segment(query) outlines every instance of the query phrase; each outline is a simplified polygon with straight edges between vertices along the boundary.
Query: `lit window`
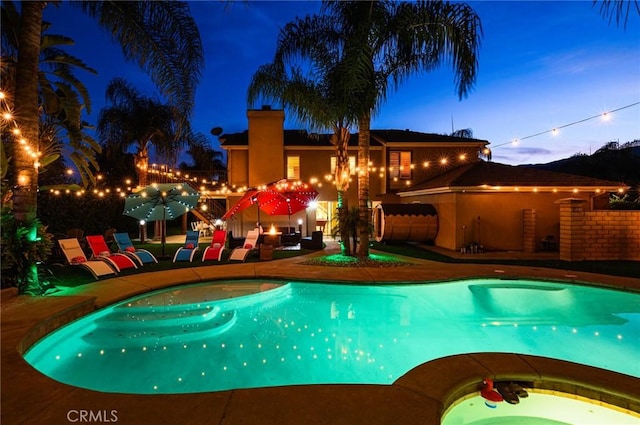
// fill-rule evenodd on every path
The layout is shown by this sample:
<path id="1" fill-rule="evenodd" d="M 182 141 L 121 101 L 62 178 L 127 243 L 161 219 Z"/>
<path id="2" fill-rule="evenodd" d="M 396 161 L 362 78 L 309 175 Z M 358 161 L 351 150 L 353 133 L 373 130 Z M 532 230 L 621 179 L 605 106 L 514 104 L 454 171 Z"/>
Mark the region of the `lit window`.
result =
<path id="1" fill-rule="evenodd" d="M 291 156 L 287 156 L 287 178 L 293 180 L 300 180 L 300 157 L 297 155 L 293 155 Z"/>
<path id="2" fill-rule="evenodd" d="M 389 154 L 390 177 L 396 179 L 394 178 L 407 179 L 411 179 L 412 166 L 411 165 L 411 151 L 391 151 Z"/>
<path id="3" fill-rule="evenodd" d="M 354 156 L 349 156 L 350 175 L 355 175 L 356 171 L 356 157 Z M 336 157 L 332 155 L 330 159 L 331 161 L 330 165 L 331 169 L 331 174 L 333 175 L 335 174 L 336 162 Z"/>

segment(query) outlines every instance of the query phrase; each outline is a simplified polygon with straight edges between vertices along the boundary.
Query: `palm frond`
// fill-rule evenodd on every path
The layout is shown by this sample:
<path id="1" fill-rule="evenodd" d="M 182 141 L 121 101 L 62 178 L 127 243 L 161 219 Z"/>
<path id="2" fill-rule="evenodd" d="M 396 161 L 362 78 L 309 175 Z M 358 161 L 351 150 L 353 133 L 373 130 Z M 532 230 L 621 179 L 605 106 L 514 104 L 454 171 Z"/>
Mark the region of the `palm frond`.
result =
<path id="1" fill-rule="evenodd" d="M 80 3 L 84 11 L 96 19 L 101 27 L 110 33 L 121 46 L 125 59 L 136 63 L 148 74 L 164 96 L 173 104 L 180 109 L 186 122 L 192 111 L 196 87 L 201 75 L 204 61 L 201 41 L 197 26 L 190 13 L 188 3 L 184 2 L 154 2 L 82 1 Z"/>

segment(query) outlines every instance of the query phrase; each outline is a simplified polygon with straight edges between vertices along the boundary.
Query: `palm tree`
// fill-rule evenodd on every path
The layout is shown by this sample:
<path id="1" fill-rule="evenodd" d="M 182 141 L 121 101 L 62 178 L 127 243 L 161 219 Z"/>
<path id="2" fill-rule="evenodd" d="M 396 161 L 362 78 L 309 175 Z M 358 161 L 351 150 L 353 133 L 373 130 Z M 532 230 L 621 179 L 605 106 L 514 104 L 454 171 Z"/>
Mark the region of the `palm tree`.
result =
<path id="1" fill-rule="evenodd" d="M 100 112 L 98 119 L 97 132 L 103 146 L 108 148 L 105 152 L 117 158 L 122 156 L 132 145 L 135 150 L 135 165 L 138 178 L 138 185 L 147 186 L 147 174 L 149 159 L 149 151 L 152 146 L 163 157 L 168 159 L 173 157 L 181 144 L 177 129 L 180 121 L 176 108 L 163 104 L 159 101 L 145 96 L 123 79 L 115 78 L 109 84 L 106 91 L 106 98 L 113 105 L 103 108 Z"/>
<path id="2" fill-rule="evenodd" d="M 195 177 L 203 178 L 209 180 L 215 180 L 226 179 L 226 165 L 223 159 L 223 152 L 212 149 L 207 138 L 203 133 L 193 133 L 186 153 L 191 156 L 193 160 L 193 164 L 189 164 L 185 162 L 179 164 L 180 170 L 189 172 Z"/>
<path id="3" fill-rule="evenodd" d="M 349 127 L 355 122 L 356 117 L 350 114 L 350 99 L 349 94 L 340 83 L 341 66 L 340 57 L 325 49 L 325 45 L 314 43 L 308 46 L 311 62 L 305 65 L 310 68 L 305 74 L 299 65 L 293 64 L 286 66 L 285 62 L 292 62 L 293 58 L 286 55 L 286 51 L 291 49 L 290 43 L 294 40 L 299 27 L 309 22 L 299 20 L 288 24 L 282 29 L 273 63 L 261 66 L 253 77 L 248 90 L 248 103 L 253 104 L 260 98 L 281 103 L 301 122 L 308 126 L 313 131 L 332 130 L 330 141 L 336 148 L 336 165 L 334 173 L 334 180 L 337 191 L 338 219 L 342 243 L 342 254 L 351 254 L 350 239 L 347 235 L 349 206 L 346 194 L 349 188 L 350 168 L 348 153 L 348 144 L 350 137 Z"/>
<path id="4" fill-rule="evenodd" d="M 85 131 L 87 124 L 82 121 L 81 116 L 83 109 L 90 113 L 91 103 L 87 88 L 74 74 L 74 70 L 82 70 L 94 74 L 98 73 L 77 58 L 69 54 L 60 47 L 73 45 L 74 41 L 68 37 L 46 33 L 51 26 L 43 21 L 38 74 L 38 99 L 40 118 L 40 128 L 37 149 L 41 155 L 38 159 L 38 169 L 41 173 L 46 166 L 50 164 L 63 154 L 73 162 L 85 186 L 94 181 L 93 170 L 97 165 L 95 158 L 96 153 L 100 151 L 100 146 Z M 6 1 L 2 3 L 2 83 L 3 91 L 14 94 L 17 58 L 19 50 L 18 35 L 20 31 L 20 16 L 13 2 Z"/>
<path id="5" fill-rule="evenodd" d="M 616 25 L 620 25 L 621 20 L 624 20 L 623 26 L 626 28 L 629 16 L 632 15 L 640 16 L 640 2 L 637 0 L 592 0 L 592 6 L 596 6 L 600 2 L 600 13 L 604 18 L 608 18 L 609 22 L 615 20 Z"/>
<path id="6" fill-rule="evenodd" d="M 188 3 L 182 2 L 153 2 L 82 1 L 70 3 L 79 6 L 92 17 L 121 44 L 126 60 L 137 62 L 139 66 L 150 74 L 152 80 L 171 103 L 181 111 L 181 125 L 185 127 L 194 103 L 194 92 L 200 76 L 203 63 L 203 51 L 197 27 L 189 13 Z M 23 1 L 18 38 L 19 47 L 16 71 L 14 101 L 15 114 L 18 118 L 23 138 L 29 143 L 38 143 L 39 108 L 38 99 L 38 66 L 42 28 L 43 9 L 48 3 L 43 1 Z M 32 158 L 14 143 L 11 155 L 15 172 L 13 178 L 16 189 L 13 194 L 14 215 L 19 222 L 36 212 L 37 171 Z"/>
<path id="7" fill-rule="evenodd" d="M 466 96 L 475 82 L 478 65 L 478 50 L 482 31 L 479 16 L 466 4 L 435 1 L 420 1 L 408 3 L 391 1 L 325 1 L 322 8 L 326 15 L 311 17 L 304 21 L 298 20 L 297 29 L 281 54 L 287 56 L 301 55 L 307 58 L 313 52 L 310 47 L 314 43 L 324 45 L 327 52 L 340 57 L 342 86 L 350 91 L 353 100 L 351 112 L 358 115 L 358 179 L 360 256 L 368 256 L 369 248 L 370 209 L 369 190 L 369 153 L 371 117 L 381 105 L 392 89 L 396 89 L 408 77 L 418 72 L 430 71 L 444 64 L 449 64 L 454 68 L 456 91 L 460 98 Z"/>

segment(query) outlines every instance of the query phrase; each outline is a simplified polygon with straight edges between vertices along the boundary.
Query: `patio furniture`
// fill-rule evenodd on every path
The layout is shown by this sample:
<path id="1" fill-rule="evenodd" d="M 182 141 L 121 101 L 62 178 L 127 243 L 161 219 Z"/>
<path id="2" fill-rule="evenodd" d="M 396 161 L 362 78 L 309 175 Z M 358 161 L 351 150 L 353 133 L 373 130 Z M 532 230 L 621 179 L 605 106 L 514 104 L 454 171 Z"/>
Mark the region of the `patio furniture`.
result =
<path id="1" fill-rule="evenodd" d="M 260 260 L 272 260 L 273 258 L 273 248 L 275 248 L 271 245 L 267 244 L 262 243 L 264 244 L 260 244 Z"/>
<path id="2" fill-rule="evenodd" d="M 326 220 L 316 220 L 316 229 L 324 233 L 325 227 L 325 226 L 327 222 Z"/>
<path id="3" fill-rule="evenodd" d="M 173 262 L 180 261 L 187 261 L 192 262 L 193 258 L 195 254 L 198 250 L 199 232 L 197 231 L 187 231 L 184 245 L 177 250 L 173 258 Z"/>
<path id="4" fill-rule="evenodd" d="M 210 235 L 214 226 L 213 226 L 208 223 L 204 221 L 197 221 L 191 223 L 192 230 L 195 231 L 199 232 L 200 237 L 201 236 L 206 236 Z"/>
<path id="5" fill-rule="evenodd" d="M 282 235 L 281 233 L 267 233 L 262 235 L 262 242 L 258 240 L 258 244 L 265 244 L 269 245 L 273 247 L 279 247 L 282 243 L 281 239 Z"/>
<path id="6" fill-rule="evenodd" d="M 213 234 L 211 245 L 206 247 L 203 253 L 202 261 L 210 260 L 214 260 L 221 261 L 222 255 L 224 251 L 227 234 L 224 230 L 215 230 Z"/>
<path id="7" fill-rule="evenodd" d="M 320 250 L 324 248 L 323 239 L 323 231 L 313 231 L 311 237 L 305 237 L 300 240 L 301 248 L 315 250 Z"/>
<path id="8" fill-rule="evenodd" d="M 120 252 L 130 257 L 136 261 L 141 265 L 145 263 L 157 263 L 158 261 L 154 255 L 147 250 L 143 249 L 137 249 L 133 244 L 128 234 L 126 233 L 114 233 L 113 237 L 117 245 Z"/>
<path id="9" fill-rule="evenodd" d="M 556 243 L 554 235 L 547 235 L 546 237 L 541 240 L 543 248 L 544 251 L 552 251 L 556 250 Z"/>
<path id="10" fill-rule="evenodd" d="M 137 268 L 136 262 L 129 257 L 121 253 L 115 253 L 111 252 L 103 236 L 101 235 L 91 235 L 86 237 L 87 242 L 93 254 L 93 259 L 97 259 L 109 262 L 117 271 L 121 271 L 122 269 Z"/>
<path id="11" fill-rule="evenodd" d="M 84 230 L 79 228 L 73 228 L 66 231 L 66 238 L 73 239 L 77 239 L 82 249 L 86 251 L 87 252 L 89 252 L 84 234 Z"/>
<path id="12" fill-rule="evenodd" d="M 236 260 L 244 262 L 251 251 L 258 248 L 257 244 L 259 236 L 259 230 L 258 228 L 248 231 L 247 236 L 245 239 L 244 245 L 233 250 L 230 255 L 229 260 Z"/>
<path id="13" fill-rule="evenodd" d="M 58 243 L 68 263 L 73 266 L 79 266 L 87 270 L 97 279 L 101 276 L 116 274 L 116 270 L 109 265 L 106 261 L 99 260 L 89 260 L 84 253 L 77 238 L 69 238 L 67 239 L 59 239 Z"/>
<path id="14" fill-rule="evenodd" d="M 105 242 L 109 245 L 115 242 L 114 235 L 117 231 L 117 229 L 115 228 L 110 228 L 105 231 L 104 236 Z"/>
<path id="15" fill-rule="evenodd" d="M 232 250 L 236 248 L 241 247 L 244 245 L 245 238 L 243 237 L 234 237 L 232 231 L 228 231 L 227 235 L 228 247 Z"/>
<path id="16" fill-rule="evenodd" d="M 281 239 L 281 241 L 282 245 L 287 246 L 294 246 L 299 244 L 301 240 L 301 234 L 297 232 L 291 232 L 293 233 L 282 234 Z"/>

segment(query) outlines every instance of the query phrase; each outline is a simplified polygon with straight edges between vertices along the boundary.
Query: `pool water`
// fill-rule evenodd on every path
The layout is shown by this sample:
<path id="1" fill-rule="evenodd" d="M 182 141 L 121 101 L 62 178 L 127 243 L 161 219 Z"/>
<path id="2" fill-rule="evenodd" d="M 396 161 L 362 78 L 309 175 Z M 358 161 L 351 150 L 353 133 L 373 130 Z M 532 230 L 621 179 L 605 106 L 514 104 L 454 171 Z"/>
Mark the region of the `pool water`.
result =
<path id="1" fill-rule="evenodd" d="M 510 352 L 543 356 L 580 363 L 640 377 L 640 294 L 591 287 L 539 281 L 482 279 L 430 284 L 356 285 L 292 282 L 234 281 L 185 286 L 145 295 L 106 308 L 59 329 L 32 347 L 25 355 L 27 361 L 43 373 L 63 383 L 99 391 L 125 393 L 187 393 L 297 384 L 348 383 L 390 384 L 417 365 L 440 357 L 471 352 Z"/>
<path id="2" fill-rule="evenodd" d="M 482 397 L 477 395 L 461 400 L 450 407 L 443 417 L 441 425 L 591 425 L 638 425 L 640 421 L 640 414 L 603 403 L 596 403 L 578 396 L 548 391 L 530 392 L 528 397 L 520 400 L 519 404 L 498 403 L 497 407 L 491 409 L 487 408 Z"/>

